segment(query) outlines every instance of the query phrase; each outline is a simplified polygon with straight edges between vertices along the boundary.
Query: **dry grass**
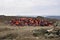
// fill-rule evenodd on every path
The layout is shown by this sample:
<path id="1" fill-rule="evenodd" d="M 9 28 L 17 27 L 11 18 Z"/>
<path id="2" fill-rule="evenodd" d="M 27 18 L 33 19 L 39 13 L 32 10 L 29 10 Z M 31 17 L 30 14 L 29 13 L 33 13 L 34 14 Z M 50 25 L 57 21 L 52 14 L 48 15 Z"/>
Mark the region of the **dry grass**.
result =
<path id="1" fill-rule="evenodd" d="M 45 28 L 43 29 L 48 29 L 49 27 L 37 27 L 39 26 L 35 27 L 31 27 L 33 26 L 27 27 L 29 26 L 21 27 L 17 26 L 19 27 L 6 25 L 1 25 L 0 28 L 0 40 L 59 40 L 60 38 L 58 38 L 46 39 L 43 37 L 34 37 L 32 34 L 32 30 L 36 29 Z M 50 28 L 51 28 L 52 27 L 50 27 Z"/>

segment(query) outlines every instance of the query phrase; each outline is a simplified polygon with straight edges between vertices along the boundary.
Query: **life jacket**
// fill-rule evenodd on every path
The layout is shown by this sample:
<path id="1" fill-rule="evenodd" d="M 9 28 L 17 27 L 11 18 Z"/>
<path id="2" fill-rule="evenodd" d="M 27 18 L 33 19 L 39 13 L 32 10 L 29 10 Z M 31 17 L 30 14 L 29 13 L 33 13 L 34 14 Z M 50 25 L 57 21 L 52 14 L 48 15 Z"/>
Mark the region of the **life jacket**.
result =
<path id="1" fill-rule="evenodd" d="M 15 21 L 17 22 L 14 24 L 18 25 L 19 23 L 19 21 Z"/>

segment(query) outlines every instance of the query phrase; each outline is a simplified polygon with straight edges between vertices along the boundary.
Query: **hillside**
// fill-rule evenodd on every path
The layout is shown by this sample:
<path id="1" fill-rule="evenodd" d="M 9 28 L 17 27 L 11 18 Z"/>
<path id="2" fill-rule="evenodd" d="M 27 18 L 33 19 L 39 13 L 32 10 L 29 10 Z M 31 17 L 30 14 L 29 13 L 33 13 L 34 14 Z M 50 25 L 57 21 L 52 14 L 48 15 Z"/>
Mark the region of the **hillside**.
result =
<path id="1" fill-rule="evenodd" d="M 40 16 L 34 17 L 22 16 L 8 16 L 0 15 L 0 22 L 3 22 L 8 21 L 14 18 L 18 18 L 16 19 L 24 17 L 29 18 L 35 18 L 40 19 L 44 19 L 52 21 L 56 21 L 56 19 L 52 19 L 45 17 Z"/>
<path id="2" fill-rule="evenodd" d="M 47 16 L 47 18 L 56 19 L 60 19 L 60 16 Z"/>

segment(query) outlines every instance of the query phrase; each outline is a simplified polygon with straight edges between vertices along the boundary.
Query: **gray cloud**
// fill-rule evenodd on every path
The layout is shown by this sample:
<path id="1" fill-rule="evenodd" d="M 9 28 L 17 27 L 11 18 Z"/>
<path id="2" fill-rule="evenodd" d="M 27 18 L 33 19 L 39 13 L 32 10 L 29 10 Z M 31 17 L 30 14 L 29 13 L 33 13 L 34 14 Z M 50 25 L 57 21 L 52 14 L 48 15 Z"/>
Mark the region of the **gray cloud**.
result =
<path id="1" fill-rule="evenodd" d="M 26 15 L 28 16 L 31 15 L 29 16 L 33 15 L 31 16 L 35 15 L 33 16 L 44 15 L 60 15 L 60 0 L 0 0 L 0 15 L 4 15 L 2 14 L 7 15 L 22 15 L 26 16 Z"/>
<path id="2" fill-rule="evenodd" d="M 33 13 L 36 13 L 42 15 L 60 15 L 60 4 L 59 0 L 35 0 L 35 4 L 37 4 L 33 6 Z M 37 2 L 36 3 L 36 1 L 37 1 Z M 38 1 L 39 1 L 39 2 L 38 3 Z"/>
<path id="3" fill-rule="evenodd" d="M 32 11 L 32 0 L 0 0 L 0 16 L 1 14 L 8 15 L 18 15 L 19 13 L 19 15 L 23 13 L 23 14 L 26 13 L 31 13 Z"/>

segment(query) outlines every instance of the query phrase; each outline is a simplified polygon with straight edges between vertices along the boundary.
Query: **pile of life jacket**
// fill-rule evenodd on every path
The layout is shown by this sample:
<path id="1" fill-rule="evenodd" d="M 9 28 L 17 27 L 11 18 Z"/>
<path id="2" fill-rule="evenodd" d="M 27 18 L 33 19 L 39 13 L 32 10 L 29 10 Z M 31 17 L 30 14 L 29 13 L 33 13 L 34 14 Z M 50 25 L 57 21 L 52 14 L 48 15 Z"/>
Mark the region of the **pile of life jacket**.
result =
<path id="1" fill-rule="evenodd" d="M 11 25 L 22 26 L 46 26 L 53 25 L 53 22 L 51 21 L 41 19 L 33 18 L 19 18 L 17 19 L 11 19 L 10 22 Z"/>

